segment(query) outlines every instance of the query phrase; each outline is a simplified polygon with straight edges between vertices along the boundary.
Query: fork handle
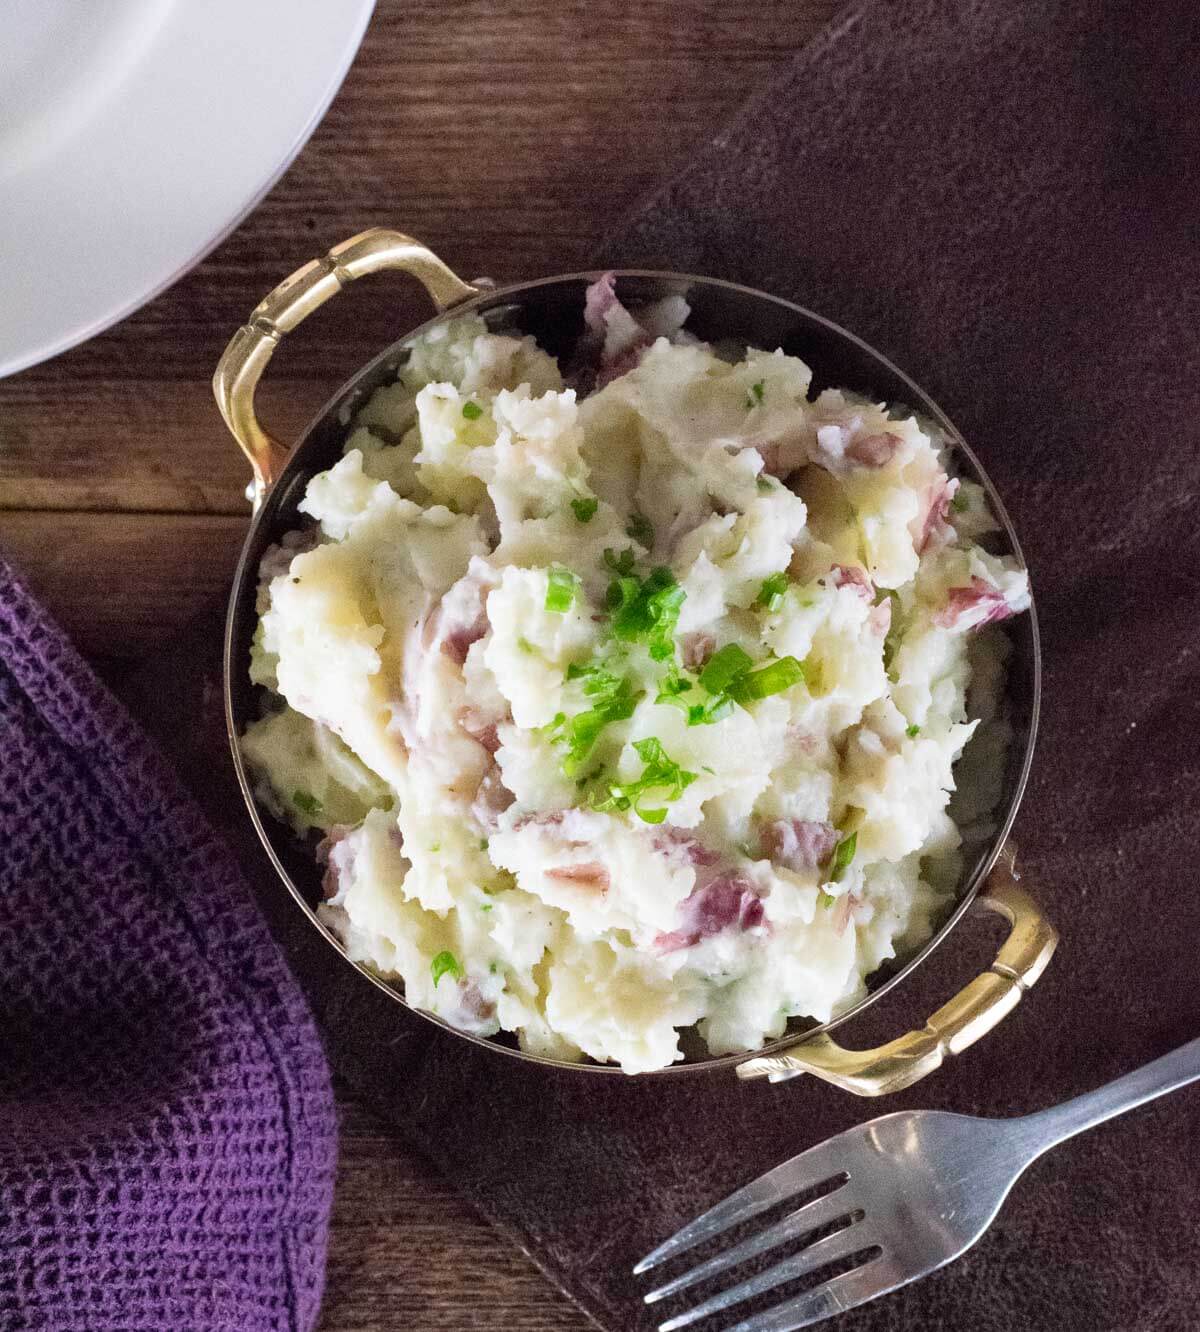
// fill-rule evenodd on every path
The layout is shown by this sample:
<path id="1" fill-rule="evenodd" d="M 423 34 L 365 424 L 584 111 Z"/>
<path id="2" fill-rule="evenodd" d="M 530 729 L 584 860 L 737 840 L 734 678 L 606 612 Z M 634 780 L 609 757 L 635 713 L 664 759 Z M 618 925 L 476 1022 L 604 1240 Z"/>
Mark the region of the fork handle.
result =
<path id="1" fill-rule="evenodd" d="M 1159 1097 L 1200 1079 L 1200 1039 L 1195 1039 L 1173 1051 L 1097 1089 L 1054 1107 L 1024 1117 L 1015 1122 L 1032 1159 L 1064 1140 Z"/>

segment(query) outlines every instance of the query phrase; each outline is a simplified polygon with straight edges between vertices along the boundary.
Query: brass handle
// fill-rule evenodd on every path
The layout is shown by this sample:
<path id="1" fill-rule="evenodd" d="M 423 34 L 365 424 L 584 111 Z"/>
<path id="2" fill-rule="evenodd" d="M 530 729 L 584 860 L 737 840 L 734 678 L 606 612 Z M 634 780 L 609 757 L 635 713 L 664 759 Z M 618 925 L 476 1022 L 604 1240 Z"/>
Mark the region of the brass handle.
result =
<path id="1" fill-rule="evenodd" d="M 418 279 L 439 312 L 477 294 L 477 289 L 459 279 L 429 248 L 405 234 L 385 228 L 372 228 L 348 239 L 287 277 L 259 304 L 227 345 L 214 374 L 213 388 L 223 419 L 251 464 L 254 476 L 251 494 L 255 510 L 282 469 L 290 451 L 263 428 L 255 412 L 254 399 L 257 385 L 281 338 L 353 280 L 384 270 L 401 270 Z"/>
<path id="2" fill-rule="evenodd" d="M 1033 898 L 1017 885 L 1010 859 L 1002 859 L 977 897 L 973 906 L 1004 916 L 1013 927 L 990 969 L 970 982 L 928 1020 L 924 1028 L 910 1032 L 878 1048 L 862 1051 L 846 1050 L 826 1034 L 817 1035 L 775 1055 L 752 1058 L 736 1067 L 739 1078 L 768 1077 L 773 1083 L 807 1072 L 859 1096 L 879 1096 L 904 1089 L 937 1069 L 949 1054 L 959 1054 L 999 1023 L 1041 975 L 1054 952 L 1059 937 Z"/>

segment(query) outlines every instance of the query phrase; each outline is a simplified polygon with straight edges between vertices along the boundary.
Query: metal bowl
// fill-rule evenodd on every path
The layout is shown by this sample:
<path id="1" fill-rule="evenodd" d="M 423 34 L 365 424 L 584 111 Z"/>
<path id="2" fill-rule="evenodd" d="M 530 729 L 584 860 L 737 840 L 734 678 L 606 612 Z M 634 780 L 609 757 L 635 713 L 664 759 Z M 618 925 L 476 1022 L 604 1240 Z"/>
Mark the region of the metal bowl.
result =
<path id="1" fill-rule="evenodd" d="M 475 312 L 493 324 L 530 334 L 549 352 L 566 359 L 583 331 L 584 289 L 597 273 L 577 273 L 497 288 L 465 284 L 422 244 L 394 231 L 375 229 L 354 237 L 286 279 L 259 305 L 228 346 L 215 373 L 214 388 L 224 419 L 252 464 L 254 514 L 234 580 L 226 627 L 224 671 L 227 724 L 236 770 L 252 821 L 283 883 L 312 923 L 340 953 L 343 949 L 316 916 L 321 874 L 308 847 L 256 802 L 237 739 L 260 709 L 248 672 L 259 562 L 266 548 L 301 521 L 297 506 L 311 477 L 337 461 L 352 413 L 378 386 L 392 381 L 414 338 L 453 315 Z M 784 1036 L 752 1054 L 694 1057 L 648 1076 L 664 1076 L 698 1068 L 731 1068 L 741 1077 L 767 1076 L 776 1081 L 807 1071 L 858 1094 L 876 1095 L 909 1085 L 970 1044 L 1007 1014 L 1048 963 L 1058 937 L 1028 893 L 1016 885 L 1011 855 L 1001 854 L 1024 790 L 1031 761 L 1039 708 L 1041 662 L 1036 612 L 1032 607 L 1006 627 L 1014 649 L 1008 666 L 1006 710 L 1013 731 L 994 836 L 967 859 L 954 908 L 921 950 L 871 978 L 865 999 L 822 1026 L 795 1019 Z M 959 470 L 983 486 L 1002 530 L 997 547 L 1024 563 L 1015 533 L 1001 500 L 976 457 L 940 408 L 904 373 L 852 333 L 796 304 L 737 284 L 685 274 L 618 269 L 616 279 L 622 300 L 636 303 L 684 294 L 692 310 L 687 327 L 705 340 L 743 343 L 800 356 L 814 371 L 814 388 L 844 386 L 886 402 L 902 403 L 933 419 L 957 446 Z M 266 434 L 255 415 L 253 392 L 281 336 L 354 279 L 382 269 L 401 269 L 420 280 L 438 310 L 436 317 L 391 345 L 339 390 L 289 449 Z M 1003 915 L 1013 927 L 994 964 L 939 1010 L 925 1026 L 874 1050 L 852 1051 L 837 1045 L 829 1034 L 897 985 L 941 944 L 968 912 L 982 909 Z M 547 1064 L 559 1063 L 518 1049 L 501 1038 L 486 1040 L 457 1031 L 429 1013 L 412 1009 L 428 1020 L 505 1056 Z M 399 1004 L 408 1006 L 401 990 L 357 964 L 352 965 Z M 561 1063 L 557 1066 L 589 1074 L 621 1072 L 614 1065 Z"/>

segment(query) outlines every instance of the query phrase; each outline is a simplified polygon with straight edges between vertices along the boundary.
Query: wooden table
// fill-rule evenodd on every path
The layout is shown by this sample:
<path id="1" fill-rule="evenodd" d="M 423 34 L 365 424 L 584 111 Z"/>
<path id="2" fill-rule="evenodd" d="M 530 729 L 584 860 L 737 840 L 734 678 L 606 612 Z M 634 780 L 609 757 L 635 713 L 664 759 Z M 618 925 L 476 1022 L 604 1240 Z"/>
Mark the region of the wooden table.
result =
<path id="1" fill-rule="evenodd" d="M 580 267 L 608 228 L 660 182 L 839 7 L 839 0 L 381 0 L 363 48 L 330 113 L 288 174 L 247 222 L 177 286 L 111 331 L 41 367 L 0 382 L 0 542 L 105 675 L 119 686 L 132 664 L 164 647 L 193 616 L 223 600 L 244 531 L 246 469 L 213 407 L 208 380 L 225 341 L 271 284 L 331 244 L 372 223 L 395 224 L 425 239 L 463 275 L 519 278 Z M 343 1133 L 322 1332 L 504 1328 L 516 1332 L 581 1329 L 591 1325 L 536 1269 L 341 1087 Z M 263 415 L 286 440 L 355 367 L 422 316 L 412 293 L 391 277 L 374 280 L 326 308 L 289 339 L 260 395 Z"/>

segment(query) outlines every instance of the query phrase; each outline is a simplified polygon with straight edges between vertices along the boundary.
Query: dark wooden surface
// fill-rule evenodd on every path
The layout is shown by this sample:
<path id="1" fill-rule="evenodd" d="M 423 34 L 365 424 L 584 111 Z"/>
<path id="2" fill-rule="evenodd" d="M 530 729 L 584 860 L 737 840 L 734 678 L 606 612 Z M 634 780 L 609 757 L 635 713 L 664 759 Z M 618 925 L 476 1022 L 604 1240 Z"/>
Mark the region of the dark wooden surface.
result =
<path id="1" fill-rule="evenodd" d="M 425 239 L 465 277 L 521 278 L 583 266 L 606 230 L 713 134 L 744 97 L 831 18 L 840 0 L 381 0 L 362 50 L 329 114 L 293 167 L 249 220 L 171 291 L 91 343 L 0 383 L 0 543 L 109 678 L 119 684 L 136 663 L 165 648 L 189 621 L 222 601 L 244 531 L 246 470 L 213 408 L 208 380 L 227 338 L 268 288 L 304 261 L 368 224 L 395 224 Z M 338 1090 L 344 1129 L 321 1332 L 495 1329 L 535 1332 L 591 1326 L 509 1241 L 492 1230 L 343 1085 Z M 287 340 L 260 394 L 263 417 L 286 440 L 357 365 L 425 315 L 404 281 L 381 278 L 332 303 Z"/>

